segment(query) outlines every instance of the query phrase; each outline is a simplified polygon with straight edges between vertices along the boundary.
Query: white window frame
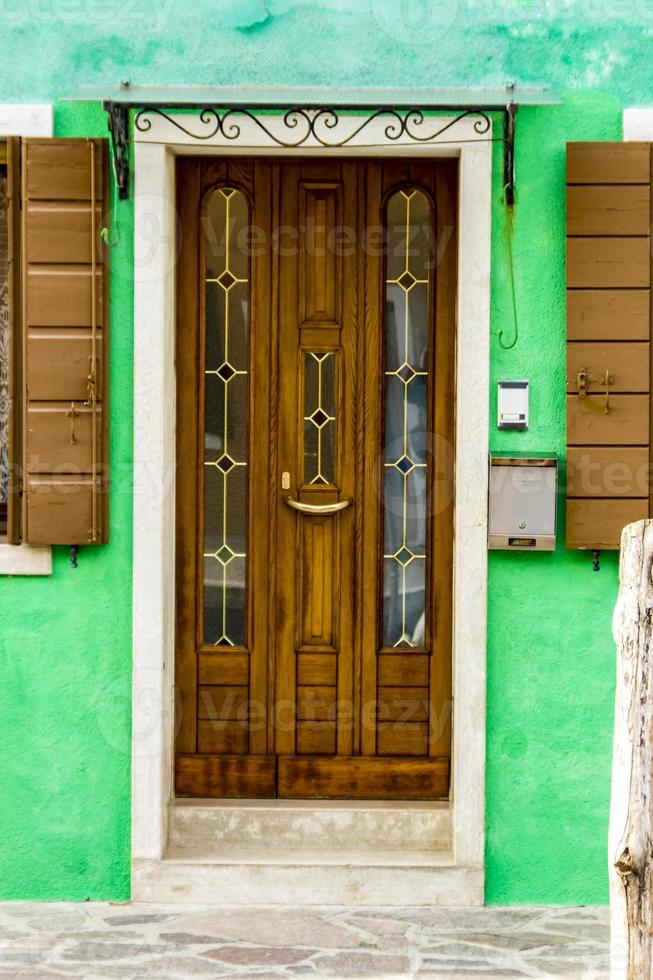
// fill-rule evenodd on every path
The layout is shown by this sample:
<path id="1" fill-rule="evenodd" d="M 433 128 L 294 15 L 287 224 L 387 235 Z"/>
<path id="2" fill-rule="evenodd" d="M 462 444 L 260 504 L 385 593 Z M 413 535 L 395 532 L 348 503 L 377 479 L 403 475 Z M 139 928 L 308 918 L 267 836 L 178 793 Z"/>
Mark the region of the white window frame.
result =
<path id="1" fill-rule="evenodd" d="M 623 117 L 623 137 L 624 141 L 634 141 L 653 142 L 653 108 L 649 107 L 647 108 L 628 108 L 624 110 Z"/>
<path id="2" fill-rule="evenodd" d="M 133 634 L 132 853 L 133 881 L 140 865 L 161 862 L 166 851 L 168 809 L 173 797 L 174 738 L 173 734 L 175 603 L 175 243 L 176 237 L 175 156 L 179 154 L 297 155 L 458 157 L 459 163 L 459 194 L 456 386 L 456 461 L 453 575 L 453 729 L 451 810 L 454 864 L 461 869 L 458 904 L 480 905 L 484 900 L 486 692 L 487 509 L 489 403 L 490 275 L 492 143 L 474 132 L 472 119 L 459 121 L 445 136 L 460 142 L 401 145 L 386 139 L 383 120 L 367 127 L 364 145 L 335 152 L 317 148 L 283 151 L 252 135 L 251 145 L 231 147 L 219 136 L 200 144 L 176 132 L 163 120 L 154 118 L 148 133 L 136 132 L 133 156 L 135 173 L 134 209 L 135 239 Z"/>
<path id="3" fill-rule="evenodd" d="M 51 104 L 0 104 L 0 139 L 10 136 L 29 137 L 53 137 L 53 112 Z M 0 575 L 50 575 L 52 571 L 52 555 L 50 546 L 33 546 L 26 544 L 12 545 L 0 539 Z"/>

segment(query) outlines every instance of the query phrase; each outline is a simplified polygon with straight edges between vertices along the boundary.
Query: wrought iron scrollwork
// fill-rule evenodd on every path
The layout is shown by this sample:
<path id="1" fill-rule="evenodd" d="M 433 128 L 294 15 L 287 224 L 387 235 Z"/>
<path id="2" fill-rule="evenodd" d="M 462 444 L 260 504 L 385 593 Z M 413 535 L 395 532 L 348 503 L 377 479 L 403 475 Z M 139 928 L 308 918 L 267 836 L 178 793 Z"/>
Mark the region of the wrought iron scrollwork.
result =
<path id="1" fill-rule="evenodd" d="M 449 142 L 445 135 L 464 119 L 473 119 L 474 138 L 483 137 L 493 141 L 491 113 L 497 111 L 495 107 L 456 107 L 435 105 L 428 108 L 402 108 L 387 106 L 375 108 L 295 105 L 284 108 L 238 106 L 151 104 L 140 108 L 126 103 L 109 101 L 104 103 L 111 133 L 114 173 L 120 199 L 126 199 L 129 193 L 129 108 L 135 108 L 134 126 L 141 134 L 151 130 L 155 116 L 165 120 L 169 125 L 193 140 L 206 141 L 218 136 L 232 144 L 247 136 L 244 125 L 257 127 L 276 146 L 293 149 L 308 145 L 336 149 L 353 144 L 375 120 L 384 122 L 384 134 L 387 141 L 421 144 Z M 504 132 L 500 138 L 504 146 L 504 193 L 506 202 L 510 207 L 515 201 L 514 172 L 514 151 L 517 103 L 509 100 L 503 110 Z M 447 113 L 445 118 L 434 113 Z"/>
<path id="2" fill-rule="evenodd" d="M 397 141 L 403 138 L 420 143 L 432 142 L 465 118 L 476 117 L 473 124 L 476 135 L 484 135 L 491 130 L 491 119 L 484 110 L 472 109 L 458 111 L 456 116 L 440 125 L 437 117 L 428 115 L 421 109 L 400 109 L 385 107 L 372 110 L 363 121 L 328 107 L 289 107 L 282 116 L 276 116 L 277 127 L 271 126 L 268 121 L 276 117 L 263 116 L 246 107 L 224 108 L 205 106 L 196 115 L 172 114 L 167 108 L 149 106 L 137 111 L 135 118 L 135 128 L 144 133 L 151 129 L 153 115 L 162 118 L 184 134 L 196 140 L 207 140 L 219 135 L 228 141 L 237 141 L 241 135 L 241 120 L 248 119 L 275 144 L 285 148 L 299 148 L 311 139 L 324 148 L 341 148 L 349 144 L 377 119 L 387 120 L 383 133 L 388 140 Z M 355 125 L 347 127 L 348 120 Z"/>

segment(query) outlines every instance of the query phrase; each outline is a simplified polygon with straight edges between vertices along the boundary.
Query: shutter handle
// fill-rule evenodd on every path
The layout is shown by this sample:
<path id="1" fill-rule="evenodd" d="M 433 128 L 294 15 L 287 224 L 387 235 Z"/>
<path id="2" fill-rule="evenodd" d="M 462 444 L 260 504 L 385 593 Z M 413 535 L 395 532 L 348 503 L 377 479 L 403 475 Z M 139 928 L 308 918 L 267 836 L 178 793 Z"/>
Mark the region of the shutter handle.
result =
<path id="1" fill-rule="evenodd" d="M 84 404 L 85 406 L 93 408 L 95 407 L 97 399 L 96 392 L 96 379 L 95 372 L 92 366 L 87 381 L 87 393 L 88 397 Z"/>
<path id="2" fill-rule="evenodd" d="M 70 445 L 72 446 L 76 445 L 76 441 L 74 424 L 75 417 L 80 414 L 75 408 L 74 404 L 71 400 L 70 409 L 66 414 L 71 420 L 70 427 Z"/>
<path id="3" fill-rule="evenodd" d="M 578 395 L 578 399 L 584 399 L 588 396 L 588 391 L 591 380 L 587 368 L 582 368 L 578 373 L 577 379 Z M 609 394 L 609 386 L 614 383 L 614 379 L 610 374 L 607 368 L 604 374 L 597 383 L 605 387 L 605 400 L 603 410 L 605 414 L 609 414 L 610 409 Z M 595 407 L 590 401 L 587 407 Z"/>
<path id="4" fill-rule="evenodd" d="M 613 380 L 609 374 L 609 369 L 606 368 L 605 374 L 602 382 L 605 386 L 605 396 L 604 413 L 608 415 L 610 410 L 609 399 L 609 386 Z"/>

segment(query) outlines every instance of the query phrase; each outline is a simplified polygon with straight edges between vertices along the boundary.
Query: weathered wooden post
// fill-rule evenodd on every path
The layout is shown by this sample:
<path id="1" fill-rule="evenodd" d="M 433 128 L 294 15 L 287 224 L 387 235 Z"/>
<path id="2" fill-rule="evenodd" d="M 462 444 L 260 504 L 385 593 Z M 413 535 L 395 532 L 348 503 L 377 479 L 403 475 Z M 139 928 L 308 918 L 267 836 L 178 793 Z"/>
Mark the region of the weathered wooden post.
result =
<path id="1" fill-rule="evenodd" d="M 653 520 L 643 520 L 625 527 L 621 540 L 619 593 L 613 620 L 613 633 L 617 647 L 617 676 L 609 842 L 612 980 L 653 980 L 653 624 Z"/>

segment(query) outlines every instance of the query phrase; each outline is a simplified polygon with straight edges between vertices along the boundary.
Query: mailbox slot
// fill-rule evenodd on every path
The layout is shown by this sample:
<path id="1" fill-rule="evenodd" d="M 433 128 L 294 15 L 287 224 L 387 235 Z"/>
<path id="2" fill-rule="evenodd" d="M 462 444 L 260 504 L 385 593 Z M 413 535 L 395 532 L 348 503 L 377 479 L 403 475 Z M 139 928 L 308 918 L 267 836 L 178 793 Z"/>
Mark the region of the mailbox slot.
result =
<path id="1" fill-rule="evenodd" d="M 557 457 L 531 454 L 522 456 L 490 455 L 488 545 L 490 549 L 521 551 L 554 550 L 556 541 Z"/>

